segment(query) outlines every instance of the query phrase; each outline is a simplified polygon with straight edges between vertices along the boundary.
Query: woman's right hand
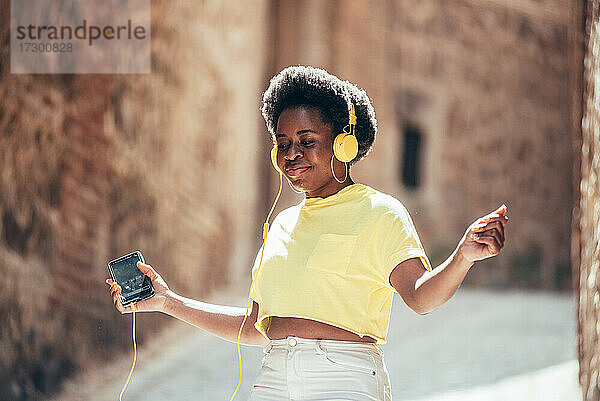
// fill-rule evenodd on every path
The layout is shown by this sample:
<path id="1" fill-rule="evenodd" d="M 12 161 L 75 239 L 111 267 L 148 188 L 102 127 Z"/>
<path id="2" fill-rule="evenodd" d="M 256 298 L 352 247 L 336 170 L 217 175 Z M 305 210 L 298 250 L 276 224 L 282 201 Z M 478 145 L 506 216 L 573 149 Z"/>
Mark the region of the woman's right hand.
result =
<path id="1" fill-rule="evenodd" d="M 165 302 L 170 293 L 169 287 L 159 274 L 150 266 L 141 262 L 137 262 L 137 266 L 140 271 L 149 277 L 156 293 L 151 297 L 135 303 L 136 311 L 164 311 Z M 126 313 L 130 313 L 133 311 L 130 305 L 126 307 L 122 306 L 119 296 L 122 288 L 110 278 L 105 281 L 110 286 L 110 290 L 114 305 L 122 314 Z"/>

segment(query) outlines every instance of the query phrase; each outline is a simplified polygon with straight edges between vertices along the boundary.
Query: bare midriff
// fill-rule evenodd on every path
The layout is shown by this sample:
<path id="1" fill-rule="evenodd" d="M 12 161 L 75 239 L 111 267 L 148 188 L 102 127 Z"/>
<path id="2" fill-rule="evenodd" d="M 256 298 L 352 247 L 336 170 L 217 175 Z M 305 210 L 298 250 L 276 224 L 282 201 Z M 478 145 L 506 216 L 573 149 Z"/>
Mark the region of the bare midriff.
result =
<path id="1" fill-rule="evenodd" d="M 369 336 L 360 337 L 359 335 L 344 329 L 314 320 L 301 318 L 272 316 L 270 326 L 267 334 L 271 340 L 282 339 L 292 336 L 310 339 L 337 340 L 345 341 L 368 342 L 376 343 L 376 339 Z"/>

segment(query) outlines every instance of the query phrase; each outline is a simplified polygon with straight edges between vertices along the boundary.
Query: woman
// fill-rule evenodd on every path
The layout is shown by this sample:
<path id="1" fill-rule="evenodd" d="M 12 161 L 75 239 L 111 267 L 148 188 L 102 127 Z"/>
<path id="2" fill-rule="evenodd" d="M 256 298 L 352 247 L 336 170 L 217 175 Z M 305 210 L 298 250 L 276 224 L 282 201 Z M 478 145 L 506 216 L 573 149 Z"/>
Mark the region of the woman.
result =
<path id="1" fill-rule="evenodd" d="M 366 93 L 347 81 L 343 81 L 321 69 L 300 66 L 286 68 L 273 78 L 263 98 L 262 113 L 275 144 L 272 156 L 274 165 L 297 191 L 305 192 L 305 200 L 281 212 L 274 220 L 265 243 L 259 252 L 253 269 L 252 308 L 241 335 L 242 344 L 264 346 L 265 356 L 261 370 L 252 389 L 251 400 L 392 400 L 389 379 L 379 342 L 385 344 L 393 292 L 397 292 L 411 309 L 420 314 L 428 313 L 446 302 L 456 291 L 474 262 L 498 254 L 504 245 L 505 205 L 471 224 L 450 257 L 435 269 L 431 268 L 411 218 L 401 202 L 366 185 L 353 183 L 350 172 L 350 165 L 364 158 L 372 148 L 377 128 L 373 107 Z M 244 308 L 213 305 L 185 298 L 173 292 L 150 265 L 139 264 L 140 270 L 152 279 L 157 294 L 135 305 L 138 311 L 160 311 L 208 331 L 222 338 L 235 342 L 246 312 Z M 123 314 L 132 310 L 121 305 L 118 296 L 120 289 L 109 278 L 113 300 L 117 309 Z"/>

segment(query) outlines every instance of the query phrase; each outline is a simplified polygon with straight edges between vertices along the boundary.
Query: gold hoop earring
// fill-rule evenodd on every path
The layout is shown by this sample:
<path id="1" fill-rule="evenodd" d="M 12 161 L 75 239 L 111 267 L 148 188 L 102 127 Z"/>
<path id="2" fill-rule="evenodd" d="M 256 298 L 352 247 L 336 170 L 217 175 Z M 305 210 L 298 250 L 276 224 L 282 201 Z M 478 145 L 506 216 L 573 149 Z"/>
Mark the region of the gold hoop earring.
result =
<path id="1" fill-rule="evenodd" d="M 335 180 L 339 183 L 344 183 L 346 180 L 348 176 L 348 167 L 347 162 L 344 162 L 345 168 L 345 176 L 343 180 L 339 180 L 336 176 L 333 167 L 333 160 L 334 156 L 332 155 L 331 161 L 330 166 L 331 164 L 331 168 L 332 174 Z"/>

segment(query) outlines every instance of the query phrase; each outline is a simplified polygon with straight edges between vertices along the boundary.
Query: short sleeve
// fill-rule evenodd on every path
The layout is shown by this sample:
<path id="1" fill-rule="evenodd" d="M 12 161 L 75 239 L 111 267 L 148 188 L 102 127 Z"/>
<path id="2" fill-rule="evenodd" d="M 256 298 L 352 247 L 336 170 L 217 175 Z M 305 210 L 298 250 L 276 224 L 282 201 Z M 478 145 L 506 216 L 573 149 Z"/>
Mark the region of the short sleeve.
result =
<path id="1" fill-rule="evenodd" d="M 381 256 L 383 272 L 386 278 L 397 265 L 408 259 L 419 257 L 427 270 L 431 272 L 431 266 L 414 224 L 407 210 L 399 201 L 395 207 L 385 213 L 378 224 L 377 235 L 381 252 Z"/>
<path id="2" fill-rule="evenodd" d="M 265 246 L 265 241 L 267 244 L 272 243 L 273 236 L 277 236 L 277 232 L 279 227 L 279 221 L 281 214 L 280 212 L 273 220 L 270 226 L 267 239 L 262 241 L 262 243 L 257 253 L 252 269 L 252 279 L 255 280 L 259 267 L 264 260 L 262 260 L 264 256 L 266 257 L 267 255 L 263 255 L 263 250 Z M 268 250 L 272 246 L 267 247 L 267 254 L 269 253 Z"/>
<path id="3" fill-rule="evenodd" d="M 252 268 L 252 276 L 251 276 L 253 280 L 257 277 L 256 276 L 259 266 L 259 264 L 261 260 L 262 251 L 264 246 L 264 242 L 259 249 L 255 259 L 254 264 Z"/>
<path id="4" fill-rule="evenodd" d="M 259 265 L 260 260 L 264 244 L 259 248 L 251 273 L 251 287 L 250 296 L 254 301 L 259 302 L 260 298 L 257 287 L 257 283 L 256 281 Z"/>

